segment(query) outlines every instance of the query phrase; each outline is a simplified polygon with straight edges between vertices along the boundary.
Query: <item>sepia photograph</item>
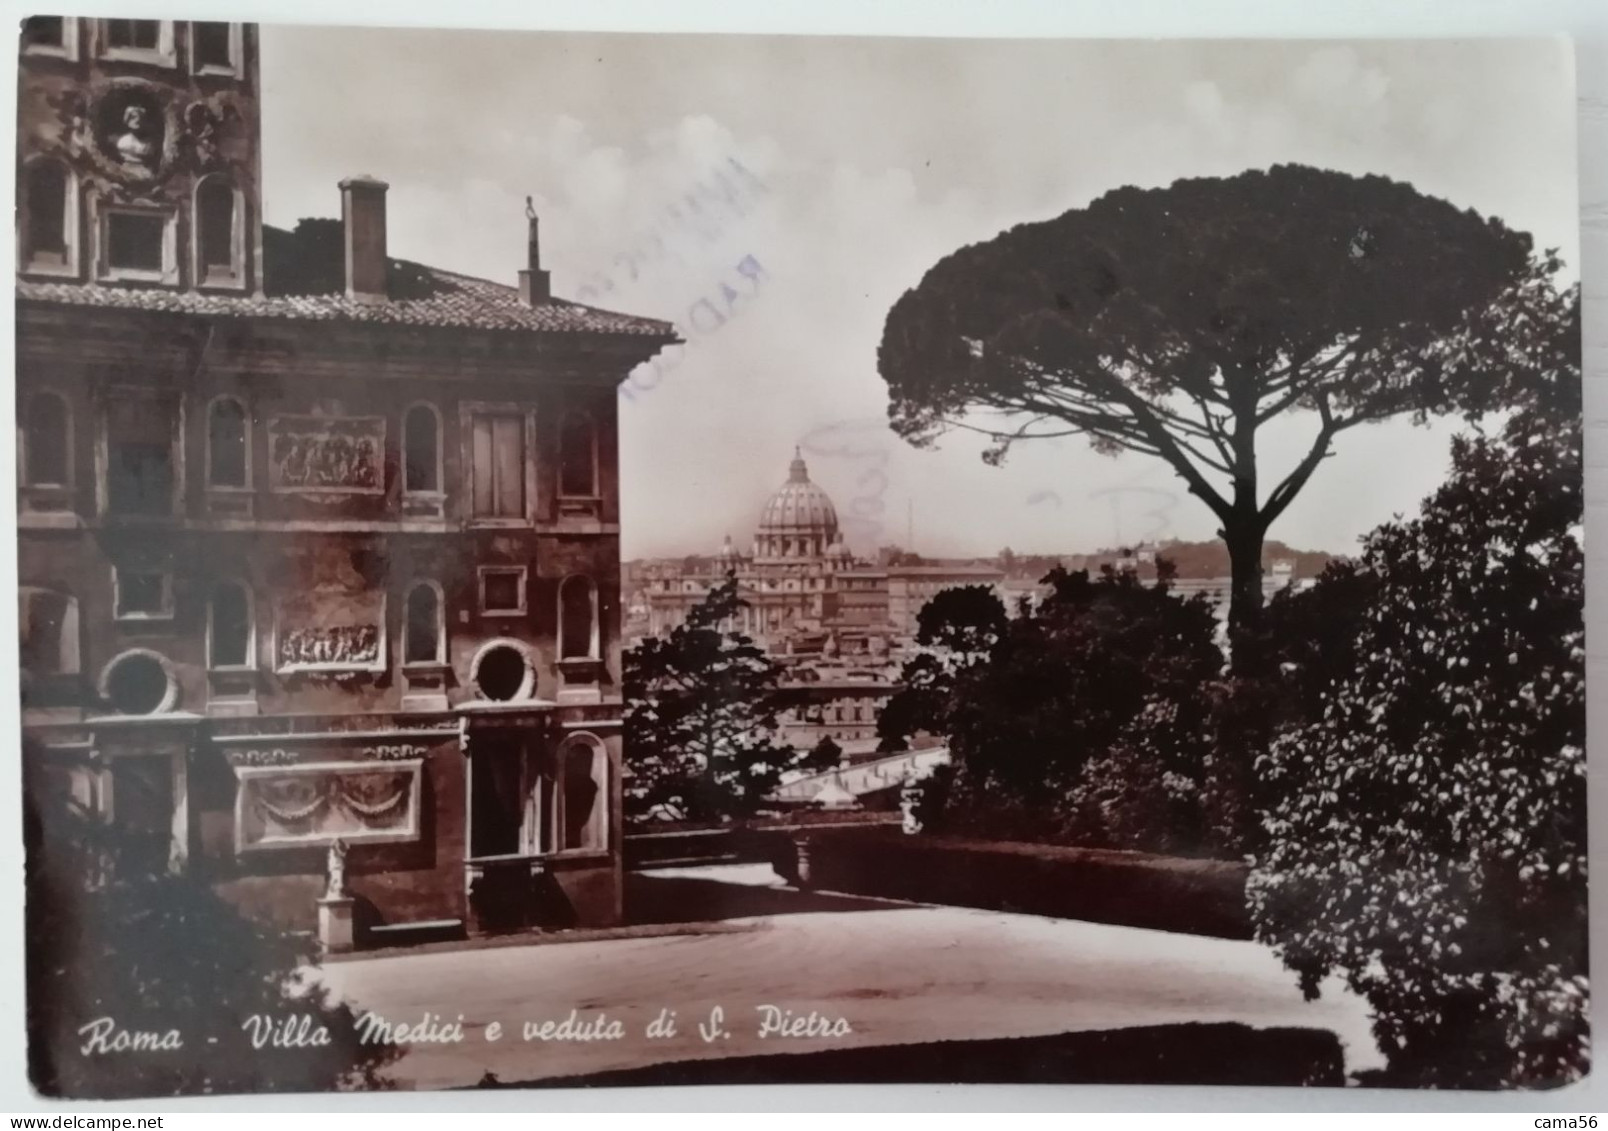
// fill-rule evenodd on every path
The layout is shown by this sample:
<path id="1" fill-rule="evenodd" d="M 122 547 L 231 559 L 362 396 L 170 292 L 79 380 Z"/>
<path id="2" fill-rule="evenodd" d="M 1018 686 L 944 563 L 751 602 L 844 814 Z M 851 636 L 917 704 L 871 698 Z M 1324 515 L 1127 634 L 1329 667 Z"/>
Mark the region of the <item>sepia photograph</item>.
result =
<path id="1" fill-rule="evenodd" d="M 1567 38 L 1101 40 L 463 30 L 32 15 L 17 39 L 15 397 L 18 636 L 28 1079 L 38 1097 L 97 1101 L 220 1095 L 771 1084 L 1106 1084 L 1495 1091 L 1561 1089 L 1589 1073 L 1582 337 L 1574 47 Z"/>

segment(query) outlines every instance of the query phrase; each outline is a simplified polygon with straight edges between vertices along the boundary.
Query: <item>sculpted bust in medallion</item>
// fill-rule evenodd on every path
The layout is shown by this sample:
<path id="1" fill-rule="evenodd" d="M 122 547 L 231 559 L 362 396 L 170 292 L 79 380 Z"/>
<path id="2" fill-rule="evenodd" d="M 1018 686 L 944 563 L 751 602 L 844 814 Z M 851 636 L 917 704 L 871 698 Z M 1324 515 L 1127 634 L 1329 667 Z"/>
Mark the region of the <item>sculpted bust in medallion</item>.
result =
<path id="1" fill-rule="evenodd" d="M 148 167 L 154 165 L 158 149 L 149 108 L 138 102 L 132 102 L 123 109 L 121 118 L 123 130 L 113 139 L 113 146 L 119 158 L 124 164 Z"/>

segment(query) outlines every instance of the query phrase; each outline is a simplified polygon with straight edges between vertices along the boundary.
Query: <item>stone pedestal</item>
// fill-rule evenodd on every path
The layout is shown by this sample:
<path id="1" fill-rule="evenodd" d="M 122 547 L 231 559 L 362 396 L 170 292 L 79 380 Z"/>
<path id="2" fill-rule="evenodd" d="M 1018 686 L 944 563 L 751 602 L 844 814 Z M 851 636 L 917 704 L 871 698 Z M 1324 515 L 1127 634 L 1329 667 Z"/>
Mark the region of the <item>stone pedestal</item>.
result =
<path id="1" fill-rule="evenodd" d="M 808 840 L 800 839 L 794 844 L 796 859 L 795 869 L 796 877 L 795 886 L 801 889 L 808 889 L 812 887 L 814 878 L 812 864 L 812 847 Z"/>
<path id="2" fill-rule="evenodd" d="M 318 899 L 318 935 L 321 951 L 326 954 L 350 952 L 354 947 L 354 899 L 350 897 L 326 897 Z"/>

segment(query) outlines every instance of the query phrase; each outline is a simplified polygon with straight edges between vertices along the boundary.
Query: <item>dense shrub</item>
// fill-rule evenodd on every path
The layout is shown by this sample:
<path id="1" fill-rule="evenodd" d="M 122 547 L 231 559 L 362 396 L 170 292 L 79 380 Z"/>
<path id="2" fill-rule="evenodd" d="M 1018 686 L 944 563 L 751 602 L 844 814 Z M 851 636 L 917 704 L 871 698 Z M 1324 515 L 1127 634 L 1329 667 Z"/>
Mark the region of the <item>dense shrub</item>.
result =
<path id="1" fill-rule="evenodd" d="M 1564 403 L 1516 414 L 1499 436 L 1472 435 L 1454 442 L 1452 475 L 1411 521 L 1387 523 L 1367 538 L 1357 577 L 1331 576 L 1317 590 L 1366 583 L 1369 592 L 1344 662 L 1311 688 L 1324 705 L 1321 715 L 1279 737 L 1257 767 L 1269 788 L 1268 847 L 1258 860 L 1248 889 L 1260 936 L 1274 946 L 1311 996 L 1324 976 L 1335 971 L 1371 1003 L 1391 1082 L 1420 1086 L 1536 1086 L 1575 1080 L 1587 1065 L 1586 894 L 1582 509 L 1579 407 Z"/>
<path id="2" fill-rule="evenodd" d="M 1056 569 L 1046 579 L 1050 592 L 1034 607 L 1022 607 L 1014 619 L 991 619 L 974 599 L 949 601 L 946 615 L 962 623 L 948 629 L 923 622 L 934 651 L 906 664 L 906 686 L 885 715 L 884 740 L 893 726 L 919 724 L 949 739 L 954 766 L 928 783 L 917 811 L 925 829 L 978 836 L 1104 847 L 1163 849 L 1191 853 L 1209 850 L 1200 802 L 1213 689 L 1224 668 L 1212 605 L 1205 596 L 1183 600 L 1171 591 L 1169 571 L 1151 586 L 1129 574 L 1106 570 L 1098 577 Z"/>
<path id="3" fill-rule="evenodd" d="M 311 956 L 311 942 L 245 919 L 199 878 L 132 869 L 126 839 L 89 817 L 59 809 L 46 812 L 32 806 L 27 813 L 27 926 L 29 1073 L 35 1087 L 45 1095 L 76 1098 L 159 1097 L 200 1094 L 376 1089 L 390 1086 L 380 1071 L 401 1052 L 391 1043 L 365 1041 L 354 1013 L 297 973 Z M 110 1019 L 121 1030 L 177 1035 L 181 1047 L 111 1053 L 84 1052 L 100 1019 Z M 252 1017 L 282 1021 L 301 1016 L 308 1018 L 308 1033 L 323 1029 L 328 1042 L 304 1047 L 255 1047 L 249 1026 Z"/>

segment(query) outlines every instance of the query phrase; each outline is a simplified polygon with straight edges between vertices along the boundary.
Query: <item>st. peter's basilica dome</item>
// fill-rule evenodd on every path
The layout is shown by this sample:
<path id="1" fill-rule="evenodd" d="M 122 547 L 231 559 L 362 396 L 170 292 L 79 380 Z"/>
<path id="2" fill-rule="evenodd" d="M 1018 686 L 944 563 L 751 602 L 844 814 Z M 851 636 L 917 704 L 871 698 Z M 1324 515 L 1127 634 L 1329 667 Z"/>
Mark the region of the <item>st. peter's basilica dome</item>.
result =
<path id="1" fill-rule="evenodd" d="M 832 500 L 819 486 L 810 481 L 805 463 L 796 449 L 788 480 L 773 494 L 762 512 L 756 539 L 756 555 L 761 558 L 819 558 L 838 538 L 838 519 Z"/>

